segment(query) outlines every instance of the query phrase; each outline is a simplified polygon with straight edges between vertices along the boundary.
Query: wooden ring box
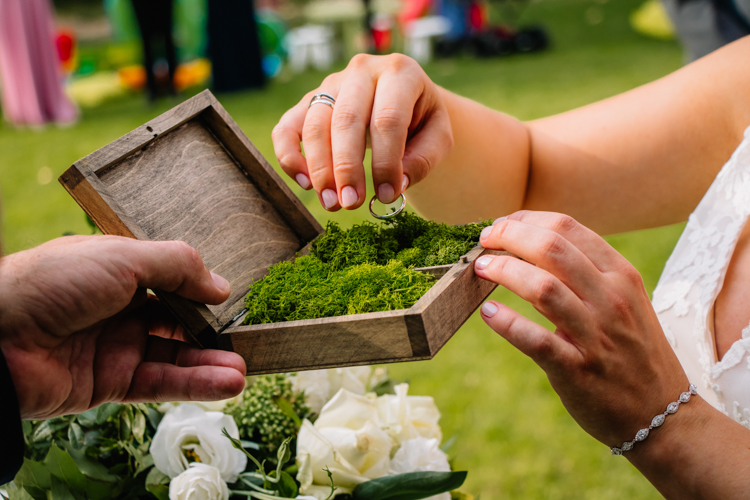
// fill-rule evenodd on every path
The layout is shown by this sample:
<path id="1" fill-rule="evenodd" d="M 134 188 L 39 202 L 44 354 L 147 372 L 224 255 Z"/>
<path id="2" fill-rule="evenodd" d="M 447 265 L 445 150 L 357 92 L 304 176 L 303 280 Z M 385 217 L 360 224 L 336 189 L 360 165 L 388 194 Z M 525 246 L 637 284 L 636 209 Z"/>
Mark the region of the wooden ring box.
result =
<path id="1" fill-rule="evenodd" d="M 242 325 L 244 301 L 249 285 L 266 275 L 268 268 L 279 261 L 292 259 L 324 230 L 209 91 L 205 91 L 80 160 L 62 175 L 59 181 L 104 233 L 146 240 L 183 240 L 198 250 L 210 270 L 227 278 L 233 290 L 228 301 L 216 306 L 196 303 L 169 292 L 153 290 L 200 346 L 234 351 L 244 356 L 249 374 L 255 374 L 430 359 L 436 354 L 496 286 L 475 276 L 472 261 L 486 250 L 478 245 L 454 265 L 423 269 L 436 276 L 437 283 L 410 309 L 256 325 Z"/>

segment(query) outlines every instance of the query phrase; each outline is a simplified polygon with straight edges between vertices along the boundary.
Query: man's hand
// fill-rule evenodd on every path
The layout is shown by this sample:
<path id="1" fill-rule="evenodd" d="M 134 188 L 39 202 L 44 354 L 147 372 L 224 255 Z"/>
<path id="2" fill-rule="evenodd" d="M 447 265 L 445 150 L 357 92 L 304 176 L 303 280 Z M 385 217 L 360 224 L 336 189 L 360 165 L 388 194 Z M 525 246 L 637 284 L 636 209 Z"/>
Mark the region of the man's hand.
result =
<path id="1" fill-rule="evenodd" d="M 230 289 L 226 280 L 208 271 L 196 250 L 182 242 L 147 242 L 112 236 L 71 236 L 54 240 L 38 247 L 0 259 L 0 345 L 9 367 L 18 396 L 21 416 L 26 419 L 42 419 L 64 414 L 81 412 L 106 402 L 129 402 L 224 399 L 238 394 L 244 387 L 245 362 L 238 354 L 223 351 L 203 350 L 186 344 L 182 329 L 155 298 L 146 294 L 147 287 L 169 291 L 199 302 L 218 305 L 229 297 Z"/>

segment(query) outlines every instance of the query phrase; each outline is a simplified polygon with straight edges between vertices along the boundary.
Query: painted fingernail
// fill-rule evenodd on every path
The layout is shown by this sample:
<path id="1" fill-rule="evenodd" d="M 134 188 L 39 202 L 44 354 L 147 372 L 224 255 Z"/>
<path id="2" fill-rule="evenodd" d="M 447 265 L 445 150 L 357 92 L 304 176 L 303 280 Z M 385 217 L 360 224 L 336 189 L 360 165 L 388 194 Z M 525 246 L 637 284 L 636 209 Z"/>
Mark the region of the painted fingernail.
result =
<path id="1" fill-rule="evenodd" d="M 358 200 L 358 196 L 357 192 L 353 187 L 349 186 L 345 186 L 341 191 L 341 195 L 342 203 L 343 207 L 349 207 L 355 205 Z"/>
<path id="2" fill-rule="evenodd" d="M 479 270 L 483 270 L 489 266 L 492 261 L 493 261 L 494 257 L 486 255 L 478 258 L 475 262 L 475 268 Z"/>
<path id="3" fill-rule="evenodd" d="M 378 186 L 378 198 L 381 203 L 390 203 L 394 201 L 394 188 L 389 184 L 385 183 Z"/>
<path id="4" fill-rule="evenodd" d="M 487 302 L 482 305 L 481 310 L 481 314 L 486 317 L 490 318 L 494 316 L 498 311 L 498 307 L 494 304 L 491 302 Z"/>
<path id="5" fill-rule="evenodd" d="M 493 227 L 491 226 L 487 226 L 489 227 L 486 227 L 481 231 L 480 236 L 481 239 L 485 239 L 488 238 L 491 233 L 493 229 Z"/>
<path id="6" fill-rule="evenodd" d="M 215 284 L 221 291 L 226 292 L 230 290 L 230 286 L 228 281 L 220 275 L 210 272 L 212 278 Z"/>
<path id="7" fill-rule="evenodd" d="M 404 174 L 403 176 L 402 185 L 402 193 L 408 188 L 410 181 L 410 180 L 408 176 Z"/>
<path id="8" fill-rule="evenodd" d="M 507 215 L 502 217 L 498 218 L 492 223 L 493 226 L 499 223 L 508 219 Z"/>
<path id="9" fill-rule="evenodd" d="M 338 202 L 338 198 L 334 190 L 328 189 L 324 189 L 321 195 L 325 209 L 329 209 L 335 206 Z"/>
<path id="10" fill-rule="evenodd" d="M 297 182 L 300 186 L 301 187 L 306 190 L 310 188 L 311 184 L 309 178 L 304 174 L 300 173 L 298 174 L 297 174 L 295 178 Z"/>

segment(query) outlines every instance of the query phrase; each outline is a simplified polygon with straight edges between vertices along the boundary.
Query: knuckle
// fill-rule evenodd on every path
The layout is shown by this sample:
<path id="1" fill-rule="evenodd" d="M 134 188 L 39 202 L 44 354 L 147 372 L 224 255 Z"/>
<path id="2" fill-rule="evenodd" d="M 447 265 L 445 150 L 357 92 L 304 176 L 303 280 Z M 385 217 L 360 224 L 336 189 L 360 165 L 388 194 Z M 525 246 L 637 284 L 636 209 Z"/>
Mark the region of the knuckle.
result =
<path id="1" fill-rule="evenodd" d="M 379 133 L 388 133 L 397 132 L 401 130 L 406 130 L 406 123 L 403 115 L 399 110 L 392 108 L 384 108 L 377 111 L 372 121 L 372 128 Z"/>
<path id="2" fill-rule="evenodd" d="M 559 294 L 558 284 L 556 279 L 551 276 L 545 276 L 539 279 L 538 279 L 534 286 L 534 294 L 541 305 L 551 304 L 554 303 Z"/>
<path id="3" fill-rule="evenodd" d="M 318 121 L 314 120 L 306 120 L 306 121 L 303 127 L 303 137 L 305 138 L 305 142 L 310 141 L 310 140 L 315 141 L 324 139 L 327 135 L 329 131 L 328 127 Z"/>
<path id="4" fill-rule="evenodd" d="M 547 359 L 553 356 L 554 352 L 554 344 L 550 333 L 547 334 L 539 335 L 533 338 L 530 346 L 532 351 L 537 359 Z"/>
<path id="5" fill-rule="evenodd" d="M 332 122 L 331 126 L 333 130 L 340 131 L 345 131 L 361 122 L 361 116 L 352 105 L 340 104 L 336 109 L 332 117 Z"/>
<path id="6" fill-rule="evenodd" d="M 362 170 L 362 163 L 348 158 L 343 158 L 337 160 L 334 164 L 333 168 L 334 174 L 338 174 L 348 176 Z"/>
<path id="7" fill-rule="evenodd" d="M 364 53 L 360 53 L 352 57 L 349 62 L 347 66 L 348 69 L 358 69 L 363 67 L 367 65 L 373 56 Z"/>
<path id="8" fill-rule="evenodd" d="M 545 255 L 554 257 L 563 255 L 567 249 L 566 241 L 563 237 L 556 233 L 553 233 L 543 237 L 540 246 L 540 250 L 544 256 Z"/>
<path id="9" fill-rule="evenodd" d="M 562 234 L 566 234 L 571 232 L 575 230 L 578 226 L 577 221 L 572 217 L 568 215 L 564 214 L 555 214 L 553 218 L 550 229 L 558 233 Z"/>
<path id="10" fill-rule="evenodd" d="M 388 56 L 388 67 L 396 71 L 399 71 L 407 68 L 411 68 L 418 65 L 415 60 L 403 54 L 395 53 Z"/>

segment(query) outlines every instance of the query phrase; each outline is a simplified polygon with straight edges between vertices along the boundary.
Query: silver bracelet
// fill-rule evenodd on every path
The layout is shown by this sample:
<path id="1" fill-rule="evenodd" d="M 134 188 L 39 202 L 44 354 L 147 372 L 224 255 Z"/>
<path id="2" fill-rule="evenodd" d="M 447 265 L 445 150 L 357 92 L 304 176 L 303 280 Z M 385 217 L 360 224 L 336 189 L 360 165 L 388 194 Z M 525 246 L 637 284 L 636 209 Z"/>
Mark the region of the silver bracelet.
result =
<path id="1" fill-rule="evenodd" d="M 639 430 L 632 441 L 624 442 L 620 448 L 616 447 L 612 447 L 610 451 L 612 455 L 621 455 L 626 451 L 632 450 L 636 442 L 644 441 L 648 436 L 651 430 L 661 426 L 669 414 L 673 414 L 677 412 L 681 403 L 688 403 L 693 395 L 698 395 L 697 386 L 690 384 L 688 391 L 680 394 L 678 401 L 670 403 L 667 407 L 665 412 L 657 415 L 653 418 L 649 427 Z"/>

